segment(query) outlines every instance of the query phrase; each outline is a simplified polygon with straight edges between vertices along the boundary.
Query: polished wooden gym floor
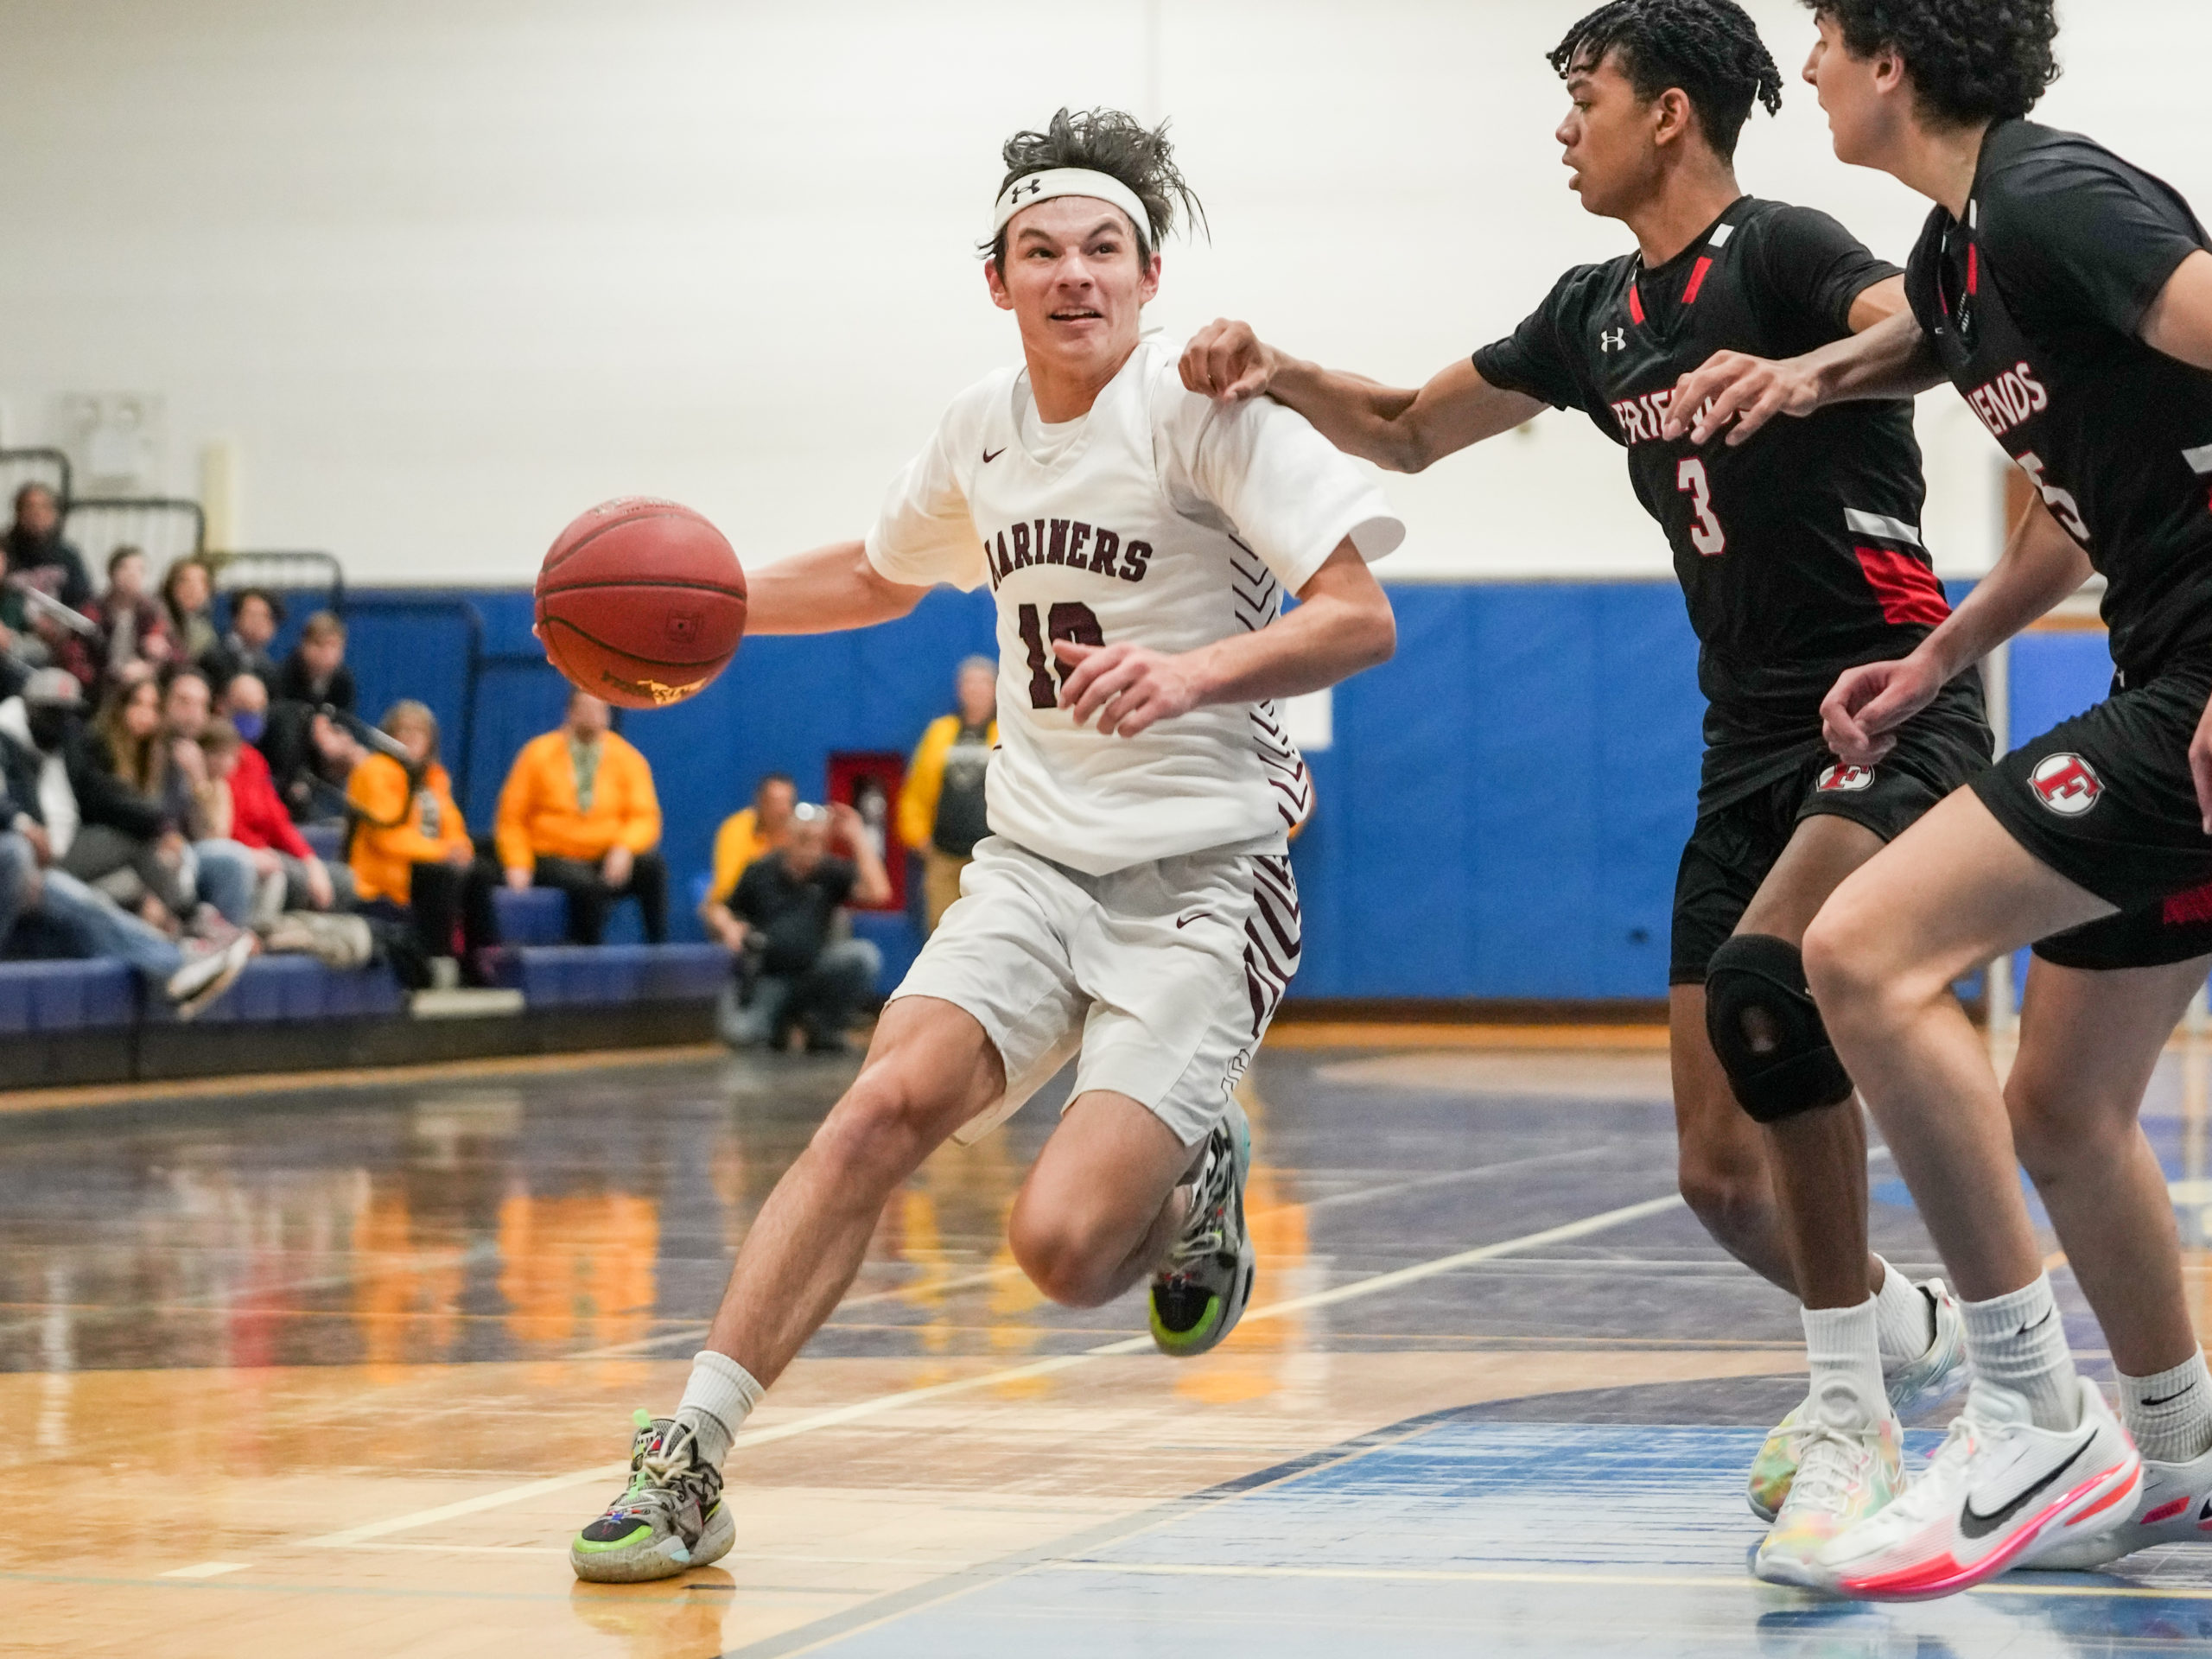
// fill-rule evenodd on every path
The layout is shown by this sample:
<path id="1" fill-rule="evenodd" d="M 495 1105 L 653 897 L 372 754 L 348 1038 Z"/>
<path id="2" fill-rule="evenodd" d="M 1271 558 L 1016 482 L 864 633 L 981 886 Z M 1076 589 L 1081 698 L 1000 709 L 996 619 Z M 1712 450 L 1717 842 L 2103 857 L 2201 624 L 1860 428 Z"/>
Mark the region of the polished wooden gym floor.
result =
<path id="1" fill-rule="evenodd" d="M 1285 1031 L 1251 1077 L 1261 1289 L 1242 1330 L 1217 1355 L 1178 1365 L 1151 1351 L 1137 1299 L 1084 1314 L 1044 1305 L 1009 1262 L 1001 1230 L 1019 1179 L 1052 1122 L 1044 1103 L 973 1150 L 945 1149 L 889 1205 L 855 1293 L 741 1436 L 729 1468 L 739 1548 L 721 1564 L 655 1586 L 575 1586 L 564 1542 L 618 1488 L 633 1407 L 669 1409 L 748 1219 L 850 1073 L 848 1062 L 683 1056 L 319 1080 L 308 1087 L 14 1099 L 0 1118 L 0 1653 L 162 1655 L 1210 1655 L 1720 1654 L 1970 1656 L 2212 1651 L 2212 1547 L 2139 1556 L 2115 1576 L 2020 1575 L 1946 1605 L 1858 1609 L 1753 1584 L 1744 1564 L 1760 1532 L 1739 1497 L 1750 1451 L 1802 1385 L 1794 1308 L 1717 1252 L 1674 1195 L 1665 1058 L 1657 1033 L 1370 1031 Z M 2208 1281 L 2204 1054 L 2177 1048 L 2161 1070 L 2148 1109 L 2201 1287 Z M 1872 1168 L 1876 1245 L 1903 1266 L 1934 1270 L 1926 1236 L 1878 1151 Z M 2061 1272 L 2072 1332 L 2093 1369 L 2105 1367 L 2094 1326 Z"/>

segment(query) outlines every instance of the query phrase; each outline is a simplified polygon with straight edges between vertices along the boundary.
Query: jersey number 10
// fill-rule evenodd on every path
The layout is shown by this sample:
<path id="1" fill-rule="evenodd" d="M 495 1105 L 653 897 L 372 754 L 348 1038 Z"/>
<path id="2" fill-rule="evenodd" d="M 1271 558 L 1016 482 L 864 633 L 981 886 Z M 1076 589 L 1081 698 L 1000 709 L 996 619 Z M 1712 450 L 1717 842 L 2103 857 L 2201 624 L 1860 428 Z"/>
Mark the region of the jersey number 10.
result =
<path id="1" fill-rule="evenodd" d="M 1693 545 L 1702 556 L 1721 556 L 1726 550 L 1726 535 L 1713 509 L 1711 487 L 1706 465 L 1700 458 L 1681 459 L 1678 469 L 1678 492 L 1690 495 L 1695 517 L 1688 534 Z"/>
<path id="2" fill-rule="evenodd" d="M 1100 624 L 1089 606 L 1078 602 L 1053 603 L 1041 626 L 1038 606 L 1024 603 L 1018 607 L 1018 628 L 1026 650 L 1030 675 L 1029 691 L 1032 708 L 1047 710 L 1058 707 L 1059 686 L 1055 676 L 1055 658 L 1049 650 L 1049 642 L 1064 639 L 1090 646 L 1103 646 L 1105 642 Z"/>

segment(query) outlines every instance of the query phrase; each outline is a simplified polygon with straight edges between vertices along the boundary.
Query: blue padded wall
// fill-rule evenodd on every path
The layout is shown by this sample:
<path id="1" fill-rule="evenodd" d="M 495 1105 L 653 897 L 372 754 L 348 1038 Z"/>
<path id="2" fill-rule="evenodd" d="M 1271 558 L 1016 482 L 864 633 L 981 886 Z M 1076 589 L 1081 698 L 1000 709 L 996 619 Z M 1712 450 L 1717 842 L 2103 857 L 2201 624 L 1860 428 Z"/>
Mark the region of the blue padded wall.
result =
<path id="1" fill-rule="evenodd" d="M 1295 850 L 1306 917 L 1306 961 L 1294 990 L 1305 997 L 1587 998 L 1663 996 L 1674 871 L 1694 811 L 1703 706 L 1695 688 L 1695 645 L 1671 582 L 1392 586 L 1401 639 L 1395 661 L 1338 690 L 1333 748 L 1312 757 L 1320 809 Z M 963 656 L 995 649 L 987 598 L 938 593 L 904 621 L 857 634 L 752 639 L 715 686 L 676 709 L 624 715 L 621 728 L 652 762 L 666 817 L 675 937 L 697 938 L 685 894 L 709 861 L 714 830 L 768 769 L 791 772 L 805 795 L 819 795 L 833 750 L 908 750 L 928 720 L 949 707 L 953 667 Z M 484 617 L 486 650 L 519 659 L 486 670 L 475 716 L 466 810 L 472 828 L 487 828 L 507 763 L 524 741 L 558 721 L 563 684 L 532 652 L 526 594 L 412 592 L 392 598 L 467 601 Z M 351 655 L 370 716 L 399 696 L 418 696 L 436 709 L 453 744 L 461 731 L 465 630 L 424 610 L 382 613 L 383 594 L 355 594 Z M 2013 674 L 2014 731 L 2030 734 L 2100 696 L 2107 673 L 2101 633 L 2035 635 L 2019 642 Z M 620 907 L 609 938 L 635 938 L 634 906 Z"/>

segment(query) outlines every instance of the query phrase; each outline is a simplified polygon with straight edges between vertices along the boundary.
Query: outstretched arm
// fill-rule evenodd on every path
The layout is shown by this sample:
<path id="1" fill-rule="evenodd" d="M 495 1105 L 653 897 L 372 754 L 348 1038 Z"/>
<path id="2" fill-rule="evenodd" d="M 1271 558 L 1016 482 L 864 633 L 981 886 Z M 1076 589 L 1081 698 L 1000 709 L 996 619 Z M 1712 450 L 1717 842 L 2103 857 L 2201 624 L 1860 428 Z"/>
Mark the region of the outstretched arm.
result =
<path id="1" fill-rule="evenodd" d="M 1930 703 L 1943 686 L 2078 589 L 2092 571 L 2088 557 L 2039 502 L 2034 502 L 2015 528 L 1997 565 L 1960 607 L 1905 658 L 1863 665 L 1847 671 L 1822 704 L 1824 737 L 1834 752 L 1851 765 L 1873 766 L 1894 747 L 1896 729 Z"/>
<path id="2" fill-rule="evenodd" d="M 1729 447 L 1741 446 L 1778 414 L 1803 418 L 1835 402 L 1910 398 L 1937 384 L 1944 378 L 1925 336 L 1910 310 L 1899 310 L 1853 335 L 1795 359 L 1774 361 L 1730 352 L 1720 353 L 1679 380 L 1662 424 L 1663 436 L 1702 444 L 1725 432 Z"/>
<path id="3" fill-rule="evenodd" d="M 1319 690 L 1389 658 L 1395 650 L 1395 620 L 1388 600 L 1349 537 L 1300 591 L 1300 606 L 1266 628 L 1221 640 L 1188 653 L 1169 655 L 1126 643 L 1096 647 L 1056 640 L 1060 658 L 1073 668 L 1065 679 L 1058 706 L 1072 711 L 1077 725 L 1097 716 L 1099 733 L 1133 737 L 1158 722 L 1207 705 L 1251 702 Z"/>
<path id="4" fill-rule="evenodd" d="M 855 539 L 784 558 L 748 573 L 747 632 L 760 635 L 817 633 L 866 627 L 899 618 L 912 612 L 930 589 L 892 582 L 878 573 L 867 556 L 863 543 Z"/>
<path id="5" fill-rule="evenodd" d="M 1265 394 L 1298 411 L 1339 449 L 1400 473 L 1419 473 L 1440 458 L 1522 424 L 1547 407 L 1534 397 L 1491 386 L 1466 359 L 1452 365 L 1418 391 L 1388 388 L 1360 377 L 1302 361 L 1265 344 L 1243 322 L 1218 319 L 1198 332 L 1185 348 L 1179 366 L 1185 388 L 1230 404 Z"/>

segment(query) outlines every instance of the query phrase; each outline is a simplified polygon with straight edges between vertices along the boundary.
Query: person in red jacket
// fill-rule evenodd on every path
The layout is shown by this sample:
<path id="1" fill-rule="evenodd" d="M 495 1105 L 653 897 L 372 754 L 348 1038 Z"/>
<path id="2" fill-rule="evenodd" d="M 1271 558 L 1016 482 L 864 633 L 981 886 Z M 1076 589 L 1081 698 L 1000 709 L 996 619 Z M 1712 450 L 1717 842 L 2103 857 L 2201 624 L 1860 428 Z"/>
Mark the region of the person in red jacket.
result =
<path id="1" fill-rule="evenodd" d="M 267 762 L 227 718 L 212 720 L 199 738 L 220 810 L 228 810 L 223 835 L 249 849 L 261 877 L 283 877 L 283 910 L 350 910 L 354 898 L 350 869 L 333 869 L 318 858 L 302 836 L 278 798 Z"/>

